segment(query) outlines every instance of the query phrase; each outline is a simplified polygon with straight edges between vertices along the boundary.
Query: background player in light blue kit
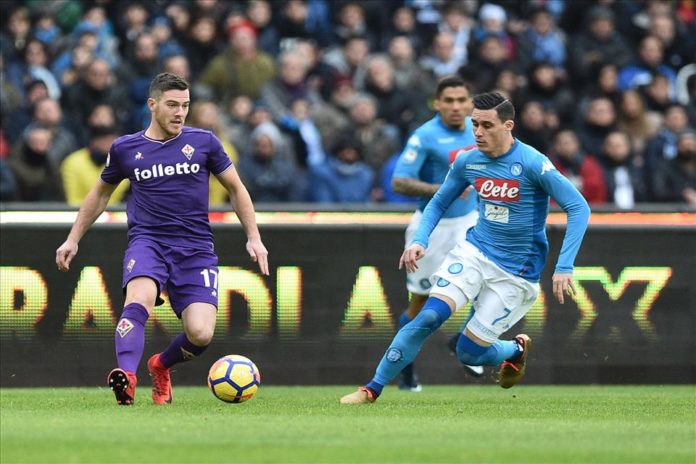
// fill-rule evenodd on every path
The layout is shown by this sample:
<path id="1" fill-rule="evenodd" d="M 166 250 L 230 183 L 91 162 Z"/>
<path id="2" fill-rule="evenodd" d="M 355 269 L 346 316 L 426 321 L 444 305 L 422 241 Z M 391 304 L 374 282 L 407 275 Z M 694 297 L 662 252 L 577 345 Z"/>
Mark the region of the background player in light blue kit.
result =
<path id="1" fill-rule="evenodd" d="M 262 274 L 268 275 L 267 251 L 260 238 L 250 197 L 219 140 L 209 131 L 184 126 L 190 103 L 188 83 L 176 75 L 162 72 L 153 79 L 147 103 L 153 117 L 147 130 L 118 138 L 112 145 L 100 180 L 87 196 L 66 241 L 56 251 L 56 262 L 60 270 L 67 271 L 78 250 L 78 243 L 91 225 L 104 210 L 111 195 L 122 180 L 128 177 L 132 191 L 127 203 L 129 241 L 123 264 L 123 287 L 126 295 L 124 308 L 116 328 L 115 342 L 118 367 L 109 373 L 107 381 L 120 405 L 132 405 L 135 399 L 136 373 L 144 348 L 146 322 L 155 305 L 164 303 L 159 294 L 166 289 L 173 309 L 182 321 L 184 329 L 163 352 L 153 355 L 146 364 L 153 381 L 152 398 L 157 405 L 173 401 L 169 367 L 198 356 L 206 349 L 214 333 L 218 298 L 217 293 L 218 260 L 214 250 L 212 233 L 208 219 L 209 177 L 213 173 L 229 193 L 232 204 L 247 236 L 246 248 L 253 261 L 257 261 Z"/>
<path id="2" fill-rule="evenodd" d="M 397 162 L 392 181 L 393 191 L 421 198 L 405 234 L 406 247 L 410 244 L 421 221 L 423 211 L 444 180 L 451 165 L 457 155 L 476 146 L 469 116 L 472 106 L 470 93 L 464 81 L 459 76 L 448 76 L 439 81 L 435 91 L 434 107 L 438 114 L 413 132 Z M 417 316 L 426 301 L 431 285 L 430 277 L 439 267 L 454 244 L 465 239 L 466 231 L 475 224 L 478 217 L 476 194 L 469 189 L 447 208 L 431 235 L 427 254 L 419 263 L 418 269 L 407 275 L 407 288 L 410 293 L 409 307 L 399 318 L 399 328 L 403 327 Z M 416 392 L 422 389 L 411 363 L 402 370 L 399 388 Z M 466 366 L 468 371 L 475 376 L 481 376 L 484 372 L 482 366 Z"/>
<path id="3" fill-rule="evenodd" d="M 474 96 L 472 118 L 477 147 L 457 157 L 445 181 L 424 211 L 421 223 L 411 243 L 402 254 L 399 265 L 411 273 L 418 268 L 417 261 L 426 255 L 429 236 L 448 207 L 472 184 L 479 194 L 479 221 L 468 231 L 466 239 L 454 247 L 433 277 L 435 283 L 423 308 L 417 317 L 398 332 L 377 368 L 375 376 L 368 384 L 341 398 L 342 404 L 362 404 L 374 402 L 388 383 L 415 358 L 425 340 L 447 320 L 453 312 L 474 300 L 474 312 L 458 341 L 456 351 L 461 362 L 474 365 L 501 365 L 497 379 L 503 388 L 510 388 L 523 377 L 531 344 L 531 338 L 522 333 L 509 341 L 499 340 L 499 336 L 520 320 L 532 306 L 538 295 L 540 275 L 549 250 L 545 229 L 551 196 L 568 215 L 566 233 L 553 277 L 553 293 L 561 304 L 565 295 L 576 292 L 572 278 L 573 264 L 589 221 L 590 210 L 585 200 L 570 182 L 557 171 L 547 157 L 512 136 L 514 106 L 498 92 Z"/>

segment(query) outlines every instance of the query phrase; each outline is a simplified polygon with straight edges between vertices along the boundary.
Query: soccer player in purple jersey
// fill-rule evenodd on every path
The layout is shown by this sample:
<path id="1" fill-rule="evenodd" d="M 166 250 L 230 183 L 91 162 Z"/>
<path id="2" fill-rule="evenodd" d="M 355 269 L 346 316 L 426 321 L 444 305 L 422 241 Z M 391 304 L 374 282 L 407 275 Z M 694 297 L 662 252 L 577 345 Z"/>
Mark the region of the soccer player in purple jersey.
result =
<path id="1" fill-rule="evenodd" d="M 109 373 L 107 381 L 120 405 L 132 405 L 135 399 L 136 373 L 144 348 L 146 322 L 154 307 L 163 303 L 159 293 L 167 290 L 173 310 L 182 321 L 183 330 L 163 352 L 151 356 L 147 364 L 152 381 L 152 398 L 155 404 L 172 403 L 170 368 L 176 364 L 200 356 L 211 341 L 214 332 L 217 308 L 218 259 L 214 251 L 212 231 L 208 219 L 209 176 L 214 174 L 229 193 L 231 202 L 247 236 L 246 248 L 252 260 L 257 262 L 262 274 L 268 276 L 268 253 L 260 238 L 252 202 L 235 168 L 216 137 L 209 131 L 184 126 L 190 103 L 188 82 L 173 74 L 161 73 L 152 80 L 147 103 L 152 115 L 151 123 L 146 130 L 118 138 L 112 145 L 100 180 L 87 196 L 66 240 L 55 252 L 58 270 L 67 271 L 78 250 L 78 242 L 104 210 L 111 195 L 122 179 L 130 179 L 131 191 L 127 206 L 129 240 L 123 263 L 124 308 L 116 328 L 115 343 L 118 366 Z"/>
<path id="2" fill-rule="evenodd" d="M 512 340 L 499 340 L 500 336 L 524 317 L 538 297 L 540 276 L 549 251 L 545 229 L 549 208 L 549 198 L 553 198 L 568 214 L 567 229 L 553 277 L 553 294 L 562 305 L 565 294 L 574 294 L 573 264 L 589 221 L 590 211 L 586 201 L 569 180 L 559 173 L 547 157 L 512 136 L 515 107 L 498 92 L 474 96 L 474 109 L 471 116 L 477 147 L 457 157 L 444 182 L 425 209 L 418 229 L 400 258 L 399 267 L 411 272 L 418 268 L 417 261 L 425 255 L 430 235 L 447 208 L 471 185 L 476 189 L 479 199 L 479 218 L 475 226 L 467 231 L 466 238 L 455 245 L 433 276 L 434 284 L 421 311 L 415 319 L 399 330 L 378 366 L 372 381 L 340 399 L 341 404 L 368 404 L 374 402 L 388 383 L 407 365 L 411 363 L 428 337 L 433 333 L 459 308 L 473 300 L 473 314 L 465 325 L 456 345 L 457 357 L 464 364 L 499 366 L 498 379 L 501 388 L 511 388 L 524 376 L 532 340 L 527 334 L 519 334 Z"/>

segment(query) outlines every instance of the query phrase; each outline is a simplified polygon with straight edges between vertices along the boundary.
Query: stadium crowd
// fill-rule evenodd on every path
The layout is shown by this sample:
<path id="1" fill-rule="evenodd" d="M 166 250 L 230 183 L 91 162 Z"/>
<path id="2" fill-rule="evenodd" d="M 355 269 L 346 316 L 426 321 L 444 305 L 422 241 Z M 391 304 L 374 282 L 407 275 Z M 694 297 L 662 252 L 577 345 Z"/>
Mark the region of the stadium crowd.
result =
<path id="1" fill-rule="evenodd" d="M 192 104 L 186 124 L 212 130 L 222 142 L 255 202 L 398 202 L 414 200 L 391 192 L 391 172 L 410 132 L 434 115 L 430 103 L 437 79 L 450 73 L 462 76 L 474 92 L 503 91 L 519 110 L 514 135 L 545 153 L 593 205 L 612 205 L 627 210 L 642 202 L 696 203 L 696 3 L 687 0 L 605 1 L 562 0 L 496 1 L 478 0 L 231 0 L 159 0 L 137 1 L 106 0 L 2 1 L 1 64 L 0 194 L 2 201 L 59 201 L 78 206 L 105 166 L 109 146 L 118 135 L 144 130 L 151 118 L 146 104 L 149 83 L 157 73 L 169 70 L 192 83 Z M 211 206 L 225 203 L 225 190 L 212 183 Z M 127 183 L 114 193 L 112 201 L 121 202 L 129 195 Z"/>

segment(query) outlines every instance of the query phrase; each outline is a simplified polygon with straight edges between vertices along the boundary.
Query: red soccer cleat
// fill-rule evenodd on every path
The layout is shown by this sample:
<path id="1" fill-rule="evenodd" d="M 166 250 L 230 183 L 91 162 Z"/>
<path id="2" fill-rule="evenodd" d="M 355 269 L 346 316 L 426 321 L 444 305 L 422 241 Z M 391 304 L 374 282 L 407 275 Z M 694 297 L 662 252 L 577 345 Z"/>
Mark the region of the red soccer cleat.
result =
<path id="1" fill-rule="evenodd" d="M 172 402 L 173 397 L 170 376 L 170 370 L 161 364 L 159 354 L 156 354 L 148 359 L 147 367 L 152 380 L 152 399 L 154 403 L 159 405 L 168 404 Z"/>
<path id="2" fill-rule="evenodd" d="M 134 373 L 125 371 L 119 368 L 115 368 L 108 374 L 107 381 L 108 385 L 115 395 L 118 405 L 133 405 L 135 398 L 135 388 L 137 384 L 137 379 Z"/>

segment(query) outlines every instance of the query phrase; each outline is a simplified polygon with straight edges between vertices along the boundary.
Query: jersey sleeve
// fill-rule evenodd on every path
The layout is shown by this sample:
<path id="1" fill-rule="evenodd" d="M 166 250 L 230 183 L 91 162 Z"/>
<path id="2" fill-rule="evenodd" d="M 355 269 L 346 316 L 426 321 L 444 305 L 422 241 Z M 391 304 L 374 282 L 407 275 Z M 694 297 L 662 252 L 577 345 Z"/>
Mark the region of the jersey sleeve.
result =
<path id="1" fill-rule="evenodd" d="M 419 174 L 420 170 L 427 159 L 428 155 L 422 135 L 417 130 L 408 140 L 404 149 L 398 159 L 393 173 L 393 177 L 400 178 L 404 178 L 419 179 Z"/>
<path id="2" fill-rule="evenodd" d="M 209 155 L 207 161 L 207 167 L 210 172 L 215 175 L 218 175 L 230 168 L 233 164 L 230 158 L 224 149 L 219 139 L 211 132 L 210 135 L 210 146 Z"/>
<path id="3" fill-rule="evenodd" d="M 100 178 L 103 182 L 114 185 L 118 184 L 128 176 L 123 171 L 120 164 L 121 158 L 119 155 L 120 150 L 117 144 L 113 143 L 107 155 L 107 158 L 105 166 L 101 174 Z"/>
<path id="4" fill-rule="evenodd" d="M 464 191 L 470 184 L 466 179 L 464 175 L 465 171 L 465 164 L 464 157 L 460 156 L 455 161 L 453 165 L 450 169 L 443 183 L 425 208 L 418 228 L 411 243 L 412 244 L 419 244 L 427 248 L 430 235 L 444 213 L 449 207 Z"/>
<path id="5" fill-rule="evenodd" d="M 580 247 L 589 222 L 590 212 L 589 206 L 584 198 L 571 182 L 558 171 L 547 157 L 540 154 L 533 164 L 532 174 L 542 189 L 554 199 L 567 214 L 567 226 L 565 235 L 555 271 L 559 273 L 569 273 L 573 271 L 574 262 Z"/>

